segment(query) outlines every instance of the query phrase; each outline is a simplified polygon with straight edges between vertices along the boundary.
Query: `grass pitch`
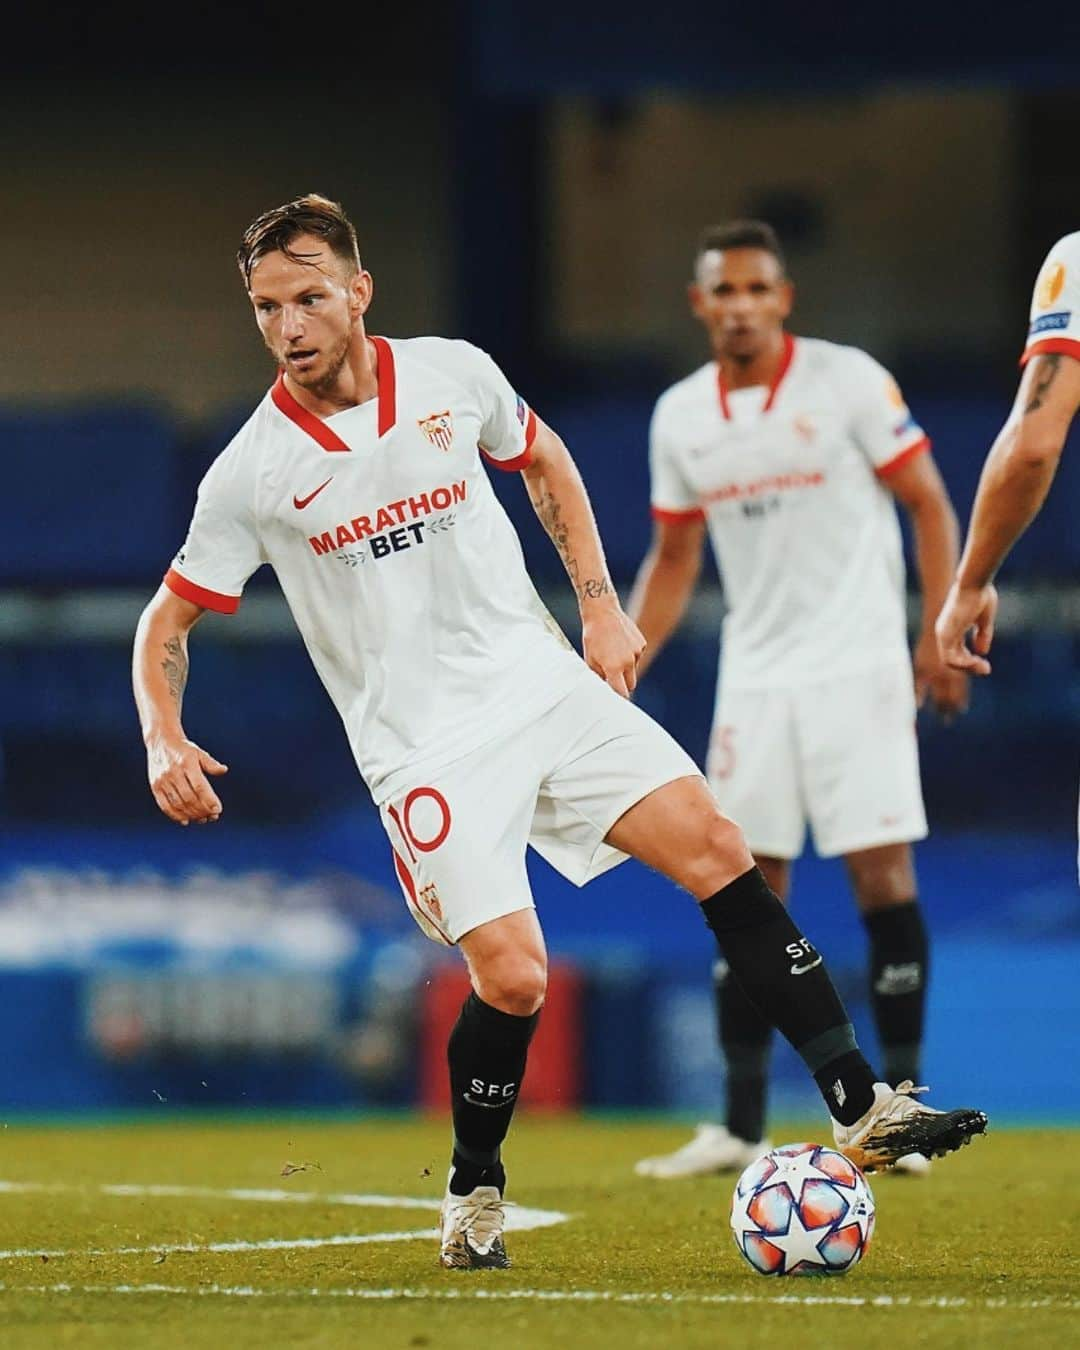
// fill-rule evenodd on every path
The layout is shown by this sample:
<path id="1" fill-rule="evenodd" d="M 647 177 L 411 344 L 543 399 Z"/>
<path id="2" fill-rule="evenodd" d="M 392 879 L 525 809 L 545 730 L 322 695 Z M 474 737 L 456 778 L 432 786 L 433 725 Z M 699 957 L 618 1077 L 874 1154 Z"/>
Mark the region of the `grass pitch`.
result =
<path id="1" fill-rule="evenodd" d="M 444 1120 L 156 1122 L 144 1124 L 5 1128 L 0 1137 L 0 1341 L 5 1350 L 62 1346 L 201 1350 L 291 1347 L 603 1347 L 830 1346 L 835 1347 L 1080 1345 L 1080 1152 L 1077 1133 L 1061 1130 L 999 1130 L 953 1157 L 939 1161 L 927 1182 L 891 1176 L 871 1178 L 879 1217 L 874 1243 L 861 1265 L 843 1278 L 769 1280 L 755 1275 L 738 1257 L 727 1226 L 732 1177 L 663 1184 L 634 1177 L 632 1162 L 685 1141 L 685 1126 L 641 1121 L 533 1117 L 517 1120 L 507 1153 L 511 1197 L 533 1224 L 562 1213 L 568 1220 L 507 1235 L 515 1269 L 503 1272 L 448 1272 L 435 1265 L 432 1231 L 445 1178 L 448 1129 Z M 824 1137 L 821 1121 L 772 1131 L 776 1141 Z"/>

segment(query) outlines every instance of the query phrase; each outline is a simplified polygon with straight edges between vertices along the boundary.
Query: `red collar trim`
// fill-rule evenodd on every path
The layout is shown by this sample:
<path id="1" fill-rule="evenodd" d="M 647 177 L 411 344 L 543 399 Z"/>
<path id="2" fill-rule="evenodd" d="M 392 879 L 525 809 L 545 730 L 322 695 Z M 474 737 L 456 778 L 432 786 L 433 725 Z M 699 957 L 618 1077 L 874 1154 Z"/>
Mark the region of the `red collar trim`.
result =
<path id="1" fill-rule="evenodd" d="M 795 339 L 788 333 L 784 331 L 782 359 L 772 383 L 769 388 L 762 412 L 769 412 L 774 405 L 780 385 L 787 374 L 795 354 Z M 717 376 L 718 397 L 722 414 L 725 419 L 731 421 L 731 415 L 728 397 L 728 389 L 722 368 L 718 363 Z"/>
<path id="2" fill-rule="evenodd" d="M 281 371 L 271 391 L 271 398 L 278 409 L 320 445 L 326 452 L 349 452 L 350 449 L 323 420 L 302 406 L 289 391 L 285 383 L 284 371 Z"/>
<path id="3" fill-rule="evenodd" d="M 377 429 L 379 438 L 393 428 L 396 423 L 396 370 L 392 349 L 386 338 L 373 336 L 371 340 L 377 353 L 378 423 Z"/>
<path id="4" fill-rule="evenodd" d="M 285 383 L 284 371 L 281 371 L 271 390 L 271 398 L 277 408 L 328 452 L 349 452 L 351 448 L 341 439 L 325 421 L 302 406 L 289 391 Z M 378 414 L 377 431 L 380 438 L 396 424 L 396 373 L 392 349 L 385 338 L 372 337 L 377 356 L 377 384 Z"/>

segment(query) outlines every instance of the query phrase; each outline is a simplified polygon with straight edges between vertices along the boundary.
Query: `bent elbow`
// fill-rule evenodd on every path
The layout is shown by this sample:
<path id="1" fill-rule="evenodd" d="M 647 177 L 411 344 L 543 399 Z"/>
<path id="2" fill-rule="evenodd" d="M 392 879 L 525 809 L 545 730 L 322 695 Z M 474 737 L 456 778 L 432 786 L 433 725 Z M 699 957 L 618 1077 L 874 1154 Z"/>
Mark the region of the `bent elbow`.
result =
<path id="1" fill-rule="evenodd" d="M 1063 442 L 1059 437 L 1041 437 L 1037 439 L 1020 438 L 1013 444 L 1008 457 L 1009 461 L 1018 471 L 1039 473 L 1056 468 L 1062 452 Z"/>

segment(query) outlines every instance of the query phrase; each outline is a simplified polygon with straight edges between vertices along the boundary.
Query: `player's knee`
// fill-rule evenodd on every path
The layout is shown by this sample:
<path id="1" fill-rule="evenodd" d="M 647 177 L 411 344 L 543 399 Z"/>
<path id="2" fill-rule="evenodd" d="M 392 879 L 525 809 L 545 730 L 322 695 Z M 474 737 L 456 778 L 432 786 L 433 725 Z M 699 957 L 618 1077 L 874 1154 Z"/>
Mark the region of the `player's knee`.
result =
<path id="1" fill-rule="evenodd" d="M 753 866 L 753 860 L 741 830 L 736 823 L 717 811 L 705 824 L 697 856 L 688 860 L 690 877 L 688 887 L 693 893 L 701 896 L 710 894 Z"/>
<path id="2" fill-rule="evenodd" d="M 478 987 L 478 995 L 485 1002 L 501 1011 L 518 1016 L 529 1016 L 542 1006 L 546 992 L 547 978 L 546 961 L 533 956 L 516 953 L 514 956 L 494 963 L 474 977 Z"/>
<path id="3" fill-rule="evenodd" d="M 861 909 L 867 912 L 909 902 L 917 892 L 912 860 L 908 849 L 891 849 L 848 855 L 846 860 L 853 889 Z"/>

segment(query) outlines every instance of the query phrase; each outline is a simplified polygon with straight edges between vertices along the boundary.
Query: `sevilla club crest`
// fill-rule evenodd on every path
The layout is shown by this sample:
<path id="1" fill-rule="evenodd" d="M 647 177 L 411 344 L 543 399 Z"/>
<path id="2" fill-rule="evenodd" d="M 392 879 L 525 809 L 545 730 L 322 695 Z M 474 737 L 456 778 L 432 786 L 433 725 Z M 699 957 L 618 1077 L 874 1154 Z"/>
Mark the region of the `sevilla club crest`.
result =
<path id="1" fill-rule="evenodd" d="M 418 419 L 418 426 L 427 439 L 438 449 L 447 452 L 452 448 L 453 436 L 452 416 L 449 410 L 444 410 L 430 415 L 423 419 Z"/>

